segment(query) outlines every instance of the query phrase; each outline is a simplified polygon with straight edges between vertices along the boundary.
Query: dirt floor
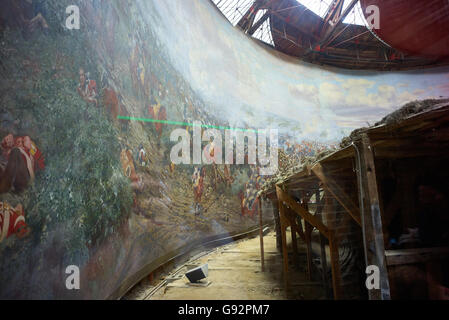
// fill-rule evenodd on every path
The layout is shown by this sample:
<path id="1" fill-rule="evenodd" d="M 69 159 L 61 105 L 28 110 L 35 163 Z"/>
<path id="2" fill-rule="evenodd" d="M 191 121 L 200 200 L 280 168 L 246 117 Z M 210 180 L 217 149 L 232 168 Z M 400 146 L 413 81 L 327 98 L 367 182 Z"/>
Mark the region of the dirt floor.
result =
<path id="1" fill-rule="evenodd" d="M 132 289 L 123 299 L 152 300 L 220 300 L 224 299 L 235 300 L 265 300 L 304 299 L 308 300 L 319 299 L 325 299 L 325 292 L 320 282 L 307 280 L 305 248 L 299 244 L 299 257 L 295 267 L 290 255 L 289 275 L 291 282 L 291 288 L 288 293 L 284 290 L 282 274 L 282 255 L 276 248 L 275 232 L 270 232 L 264 236 L 265 256 L 265 272 L 261 272 L 259 237 L 239 241 L 217 248 L 196 256 L 183 265 L 174 266 L 171 270 L 152 281 L 143 281 Z M 204 281 L 205 285 L 192 285 L 184 275 L 188 269 L 208 263 L 209 276 Z"/>

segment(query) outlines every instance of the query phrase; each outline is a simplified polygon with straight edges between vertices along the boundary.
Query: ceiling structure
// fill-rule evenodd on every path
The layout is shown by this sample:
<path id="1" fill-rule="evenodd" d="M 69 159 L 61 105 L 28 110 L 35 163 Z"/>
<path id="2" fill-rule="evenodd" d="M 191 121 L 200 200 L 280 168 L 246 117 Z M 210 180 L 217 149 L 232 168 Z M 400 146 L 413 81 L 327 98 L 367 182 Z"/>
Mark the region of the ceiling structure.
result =
<path id="1" fill-rule="evenodd" d="M 368 27 L 358 0 L 211 0 L 233 25 L 239 28 L 247 34 L 266 43 L 279 51 L 312 63 L 350 69 L 377 70 L 397 70 L 414 69 L 447 64 L 447 60 L 443 61 L 433 58 L 413 56 L 389 46 L 375 35 Z"/>

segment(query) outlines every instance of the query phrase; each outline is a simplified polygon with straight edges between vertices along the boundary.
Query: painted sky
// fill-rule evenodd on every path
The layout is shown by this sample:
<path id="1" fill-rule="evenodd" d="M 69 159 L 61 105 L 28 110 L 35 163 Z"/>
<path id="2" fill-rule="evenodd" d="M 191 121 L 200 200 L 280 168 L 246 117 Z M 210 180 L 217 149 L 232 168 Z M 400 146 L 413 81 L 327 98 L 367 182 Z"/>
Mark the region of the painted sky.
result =
<path id="1" fill-rule="evenodd" d="M 299 139 L 338 140 L 356 128 L 372 124 L 409 101 L 419 99 L 445 97 L 449 97 L 449 67 L 416 72 L 363 72 L 319 67 L 282 54 L 256 42 L 232 26 L 213 5 L 209 0 L 172 0 L 170 1 L 141 1 L 141 7 L 166 48 L 170 61 L 208 105 L 211 112 L 227 117 L 234 126 L 243 125 L 243 121 L 259 128 L 277 128 L 295 134 Z"/>

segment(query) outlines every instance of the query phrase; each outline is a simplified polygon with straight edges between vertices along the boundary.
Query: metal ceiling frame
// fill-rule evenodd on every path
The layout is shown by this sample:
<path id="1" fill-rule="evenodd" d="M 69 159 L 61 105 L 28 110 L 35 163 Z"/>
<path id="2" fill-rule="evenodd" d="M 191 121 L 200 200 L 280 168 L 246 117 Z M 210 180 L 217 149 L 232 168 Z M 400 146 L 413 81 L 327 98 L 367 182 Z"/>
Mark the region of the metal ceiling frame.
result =
<path id="1" fill-rule="evenodd" d="M 259 40 L 269 32 L 275 49 L 313 63 L 335 66 L 345 68 L 356 69 L 395 70 L 420 68 L 438 64 L 439 61 L 409 56 L 387 45 L 376 36 L 365 26 L 347 24 L 343 22 L 354 9 L 360 0 L 346 0 L 351 2 L 344 7 L 345 0 L 331 0 L 323 17 L 318 16 L 302 4 L 296 0 L 211 0 L 225 16 L 232 10 L 241 14 L 237 21 L 234 15 L 230 22 L 250 36 L 255 37 L 257 32 Z"/>

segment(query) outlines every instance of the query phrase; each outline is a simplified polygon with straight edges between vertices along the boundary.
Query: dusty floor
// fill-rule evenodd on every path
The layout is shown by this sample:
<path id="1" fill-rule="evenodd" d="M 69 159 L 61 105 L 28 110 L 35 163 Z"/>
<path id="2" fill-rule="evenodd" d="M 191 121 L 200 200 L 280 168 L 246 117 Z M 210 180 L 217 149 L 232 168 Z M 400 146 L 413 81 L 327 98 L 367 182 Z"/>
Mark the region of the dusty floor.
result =
<path id="1" fill-rule="evenodd" d="M 259 237 L 238 241 L 215 249 L 206 255 L 192 258 L 184 265 L 176 266 L 166 274 L 151 282 L 143 281 L 132 289 L 123 299 L 174 300 L 219 300 L 223 299 L 238 300 L 254 300 L 259 299 L 263 300 L 280 299 L 325 299 L 324 291 L 320 282 L 312 282 L 307 279 L 306 266 L 305 248 L 300 245 L 298 263 L 296 267 L 292 263 L 292 256 L 289 257 L 290 265 L 289 276 L 291 280 L 291 289 L 287 295 L 283 287 L 282 268 L 282 256 L 276 249 L 275 232 L 270 232 L 264 237 L 265 255 L 265 272 L 261 272 Z M 184 275 L 187 270 L 206 263 L 208 263 L 209 275 L 207 279 L 210 285 L 204 286 L 190 285 L 188 280 Z"/>

